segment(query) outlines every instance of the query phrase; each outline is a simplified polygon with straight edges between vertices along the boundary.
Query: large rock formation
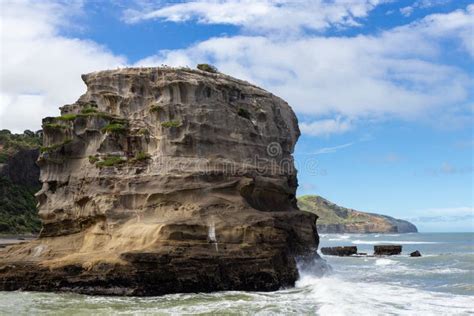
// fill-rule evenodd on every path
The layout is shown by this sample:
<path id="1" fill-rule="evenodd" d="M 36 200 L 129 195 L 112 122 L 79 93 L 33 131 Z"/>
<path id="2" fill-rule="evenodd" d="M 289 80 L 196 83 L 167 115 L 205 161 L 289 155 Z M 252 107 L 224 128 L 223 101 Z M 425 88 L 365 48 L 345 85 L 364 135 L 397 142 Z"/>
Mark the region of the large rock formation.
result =
<path id="1" fill-rule="evenodd" d="M 318 221 L 317 228 L 319 233 L 408 233 L 417 232 L 416 226 L 407 221 L 393 218 L 389 216 L 364 212 L 339 206 L 317 195 L 306 195 L 298 198 L 298 205 L 301 209 L 318 215 Z"/>
<path id="2" fill-rule="evenodd" d="M 0 254 L 0 290 L 62 290 L 93 294 L 156 295 L 165 293 L 225 290 L 275 290 L 282 286 L 292 286 L 297 278 L 296 260 L 315 257 L 318 243 L 314 214 L 298 211 L 295 195 L 297 180 L 292 155 L 299 133 L 296 117 L 285 101 L 255 86 L 228 76 L 197 70 L 165 68 L 135 68 L 98 72 L 82 76 L 88 91 L 75 103 L 61 108 L 61 117 L 43 119 L 44 142 L 39 161 L 43 186 L 37 195 L 43 227 L 39 239 L 27 244 L 8 248 Z"/>

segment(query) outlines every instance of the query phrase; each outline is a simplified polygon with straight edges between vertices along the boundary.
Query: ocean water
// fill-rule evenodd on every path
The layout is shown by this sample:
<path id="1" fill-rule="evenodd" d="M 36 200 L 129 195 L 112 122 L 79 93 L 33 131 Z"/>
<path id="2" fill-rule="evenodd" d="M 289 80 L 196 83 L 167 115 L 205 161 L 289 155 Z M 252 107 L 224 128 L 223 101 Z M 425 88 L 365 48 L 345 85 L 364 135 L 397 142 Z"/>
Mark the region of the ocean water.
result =
<path id="1" fill-rule="evenodd" d="M 83 295 L 27 292 L 0 292 L 0 315 L 177 315 L 190 314 L 211 315 L 215 314 L 238 315 L 427 315 L 474 315 L 474 233 L 418 233 L 416 234 L 396 234 L 344 235 L 334 234 L 322 235 L 320 247 L 329 246 L 357 245 L 359 252 L 372 253 L 374 244 L 403 244 L 403 252 L 401 256 L 382 257 L 323 257 L 331 267 L 331 271 L 322 276 L 317 276 L 307 271 L 300 271 L 301 277 L 294 288 L 267 293 L 237 292 L 224 292 L 208 294 L 178 294 L 147 298 L 87 296 Z M 407 255 L 414 250 L 418 250 L 424 255 L 420 258 L 411 258 Z"/>

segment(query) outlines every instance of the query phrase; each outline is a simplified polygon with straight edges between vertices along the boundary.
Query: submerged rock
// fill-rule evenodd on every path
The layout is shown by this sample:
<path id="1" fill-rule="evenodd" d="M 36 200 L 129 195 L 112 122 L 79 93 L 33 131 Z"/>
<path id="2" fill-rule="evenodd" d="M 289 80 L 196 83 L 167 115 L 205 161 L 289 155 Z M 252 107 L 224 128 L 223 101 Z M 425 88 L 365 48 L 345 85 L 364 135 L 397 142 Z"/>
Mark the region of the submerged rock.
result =
<path id="1" fill-rule="evenodd" d="M 42 187 L 37 196 L 43 228 L 38 240 L 7 248 L 0 257 L 0 290 L 72 291 L 81 293 L 115 295 L 155 295 L 179 292 L 204 292 L 220 290 L 276 290 L 283 286 L 292 286 L 297 278 L 296 259 L 314 258 L 319 241 L 315 225 L 316 215 L 298 210 L 295 196 L 297 181 L 292 155 L 295 144 L 300 134 L 295 114 L 283 100 L 251 84 L 225 75 L 187 69 L 159 68 L 131 68 L 92 73 L 82 76 L 88 90 L 76 103 L 61 107 L 61 116 L 43 119 L 44 142 L 39 159 Z"/>
<path id="2" fill-rule="evenodd" d="M 378 245 L 374 246 L 374 255 L 398 255 L 400 254 L 402 250 L 402 246 L 400 245 Z"/>
<path id="3" fill-rule="evenodd" d="M 417 250 L 415 251 L 411 253 L 410 252 L 410 257 L 421 257 L 421 253 Z"/>
<path id="4" fill-rule="evenodd" d="M 349 256 L 357 254 L 357 247 L 355 246 L 340 246 L 336 247 L 323 247 L 322 246 L 321 251 L 324 255 L 341 256 Z"/>

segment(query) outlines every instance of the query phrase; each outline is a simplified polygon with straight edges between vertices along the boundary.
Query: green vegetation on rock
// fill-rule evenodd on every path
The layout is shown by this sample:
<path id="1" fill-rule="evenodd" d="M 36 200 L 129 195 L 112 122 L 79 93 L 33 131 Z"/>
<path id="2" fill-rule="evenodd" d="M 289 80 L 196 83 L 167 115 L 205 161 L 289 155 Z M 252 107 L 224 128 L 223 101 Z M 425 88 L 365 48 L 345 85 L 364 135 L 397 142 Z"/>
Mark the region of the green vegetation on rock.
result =
<path id="1" fill-rule="evenodd" d="M 22 134 L 14 134 L 5 129 L 0 131 L 0 155 L 4 158 L 0 158 L 6 160 L 6 157 L 16 152 L 21 149 L 32 149 L 37 148 L 41 145 L 42 141 L 42 134 L 39 130 L 37 133 L 27 130 Z"/>
<path id="2" fill-rule="evenodd" d="M 161 125 L 166 128 L 179 127 L 180 127 L 182 123 L 178 121 L 165 121 L 167 122 L 162 122 Z"/>
<path id="3" fill-rule="evenodd" d="M 78 115 L 70 113 L 72 114 L 65 114 L 56 118 L 57 120 L 64 121 L 74 121 Z"/>
<path id="4" fill-rule="evenodd" d="M 126 163 L 126 161 L 124 158 L 117 156 L 107 156 L 105 159 L 96 163 L 96 166 L 100 168 L 105 167 L 110 167 L 120 165 L 124 163 Z"/>
<path id="5" fill-rule="evenodd" d="M 43 124 L 43 129 L 46 130 L 63 130 L 69 128 L 66 126 L 61 124 L 53 123 L 45 123 L 47 124 Z"/>
<path id="6" fill-rule="evenodd" d="M 97 162 L 101 160 L 96 156 L 92 156 L 92 155 L 88 157 L 88 159 L 91 164 L 95 164 Z"/>
<path id="7" fill-rule="evenodd" d="M 102 129 L 102 132 L 106 132 L 118 134 L 125 134 L 127 130 L 127 126 L 125 124 L 117 122 L 113 122 L 111 123 L 110 123 Z"/>
<path id="8" fill-rule="evenodd" d="M 251 116 L 249 112 L 248 110 L 247 112 L 247 110 L 243 108 L 239 108 L 238 113 L 238 115 L 246 119 L 249 119 L 250 121 Z"/>
<path id="9" fill-rule="evenodd" d="M 6 234 L 10 235 L 17 234 L 28 234 L 37 233 L 42 227 L 37 214 L 36 201 L 34 194 L 40 188 L 39 184 L 30 186 L 11 182 L 13 181 L 5 174 L 0 176 L 0 234 Z M 22 134 L 14 134 L 7 130 L 0 130 L 0 163 L 7 163 L 6 169 L 12 161 L 8 158 L 15 156 L 19 152 L 25 150 L 32 150 L 40 147 L 42 143 L 42 131 L 34 132 L 27 130 Z M 20 162 L 16 159 L 12 162 Z"/>
<path id="10" fill-rule="evenodd" d="M 164 107 L 160 105 L 154 105 L 150 107 L 150 112 L 153 113 L 158 113 L 164 110 Z"/>
<path id="11" fill-rule="evenodd" d="M 145 161 L 149 159 L 151 159 L 151 155 L 147 153 L 143 152 L 139 152 L 137 153 L 136 153 L 134 158 L 133 159 L 134 162 Z"/>
<path id="12" fill-rule="evenodd" d="M 199 64 L 197 65 L 197 69 L 208 72 L 213 73 L 217 73 L 218 71 L 218 70 L 215 66 L 208 64 L 202 63 L 204 64 Z"/>
<path id="13" fill-rule="evenodd" d="M 36 200 L 33 194 L 40 188 L 31 188 L 15 184 L 5 177 L 0 177 L 0 234 L 30 234 L 40 232 L 41 224 L 37 215 Z"/>
<path id="14" fill-rule="evenodd" d="M 40 152 L 42 153 L 51 152 L 55 151 L 59 149 L 63 146 L 73 141 L 71 140 L 73 139 L 66 139 L 64 142 L 48 146 L 41 146 L 40 148 Z"/>
<path id="15" fill-rule="evenodd" d="M 83 114 L 87 114 L 96 113 L 99 111 L 96 108 L 92 107 L 87 107 L 81 110 L 82 115 Z"/>

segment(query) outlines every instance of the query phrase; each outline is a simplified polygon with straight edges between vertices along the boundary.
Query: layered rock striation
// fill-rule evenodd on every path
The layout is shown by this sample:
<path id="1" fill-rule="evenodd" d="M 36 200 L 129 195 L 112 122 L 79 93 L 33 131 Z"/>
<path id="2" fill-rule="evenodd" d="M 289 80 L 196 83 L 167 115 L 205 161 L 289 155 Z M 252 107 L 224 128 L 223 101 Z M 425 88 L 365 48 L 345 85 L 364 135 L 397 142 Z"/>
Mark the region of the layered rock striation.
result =
<path id="1" fill-rule="evenodd" d="M 0 254 L 0 290 L 55 290 L 94 294 L 127 295 L 158 295 L 167 293 L 227 290 L 271 290 L 293 285 L 298 275 L 296 261 L 315 257 L 318 241 L 315 223 L 316 215 L 298 210 L 295 196 L 297 181 L 292 154 L 299 132 L 296 116 L 285 101 L 249 83 L 222 74 L 188 69 L 160 68 L 129 68 L 82 75 L 88 90 L 76 103 L 61 107 L 61 116 L 43 119 L 44 140 L 39 159 L 42 187 L 37 196 L 43 228 L 38 239 L 29 243 L 8 248 Z"/>

